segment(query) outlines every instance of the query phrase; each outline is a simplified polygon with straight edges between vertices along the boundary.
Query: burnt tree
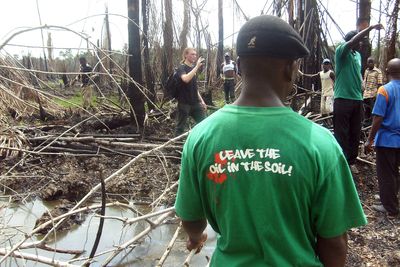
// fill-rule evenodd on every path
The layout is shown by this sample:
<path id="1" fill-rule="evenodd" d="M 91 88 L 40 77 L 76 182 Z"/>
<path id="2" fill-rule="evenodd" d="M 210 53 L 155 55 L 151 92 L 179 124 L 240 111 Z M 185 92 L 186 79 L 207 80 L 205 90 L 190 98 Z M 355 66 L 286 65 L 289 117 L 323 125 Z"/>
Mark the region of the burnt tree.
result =
<path id="1" fill-rule="evenodd" d="M 145 76 L 147 92 L 146 93 L 148 98 L 147 101 L 148 110 L 155 109 L 154 103 L 156 102 L 156 95 L 154 83 L 154 75 L 150 63 L 149 43 L 148 39 L 149 19 L 149 13 L 150 7 L 149 0 L 142 0 L 142 8 L 143 30 L 143 45 L 144 49 L 143 51 Z"/>
<path id="2" fill-rule="evenodd" d="M 164 84 L 168 78 L 169 74 L 172 73 L 173 69 L 173 64 L 172 66 L 173 58 L 173 38 L 172 15 L 172 0 L 165 0 L 164 3 L 165 14 L 165 18 L 163 28 L 163 36 L 164 44 L 161 65 L 162 63 L 162 80 Z"/>
<path id="3" fill-rule="evenodd" d="M 358 12 L 359 16 L 357 20 L 357 30 L 360 31 L 365 29 L 370 26 L 371 8 L 371 0 L 360 0 Z M 369 32 L 368 34 L 360 43 L 360 51 L 362 62 L 362 74 L 365 71 L 368 57 L 371 55 L 371 46 L 369 38 Z"/>
<path id="4" fill-rule="evenodd" d="M 137 127 L 136 132 L 142 127 L 144 123 L 145 113 L 145 108 L 144 104 L 145 100 L 143 93 L 141 91 L 140 86 L 142 82 L 141 53 L 139 25 L 140 25 L 139 18 L 139 0 L 128 0 L 128 19 L 129 17 L 128 26 L 128 52 L 129 60 L 128 58 L 129 74 L 130 76 L 135 82 L 130 81 L 128 85 L 127 95 L 129 99 L 131 106 L 131 117 L 135 122 Z"/>
<path id="5" fill-rule="evenodd" d="M 392 59 L 396 57 L 396 50 L 397 30 L 397 24 L 399 12 L 399 8 L 400 0 L 395 0 L 392 15 L 390 19 L 389 28 L 388 32 L 389 36 L 387 46 L 387 50 L 386 63 Z"/>
<path id="6" fill-rule="evenodd" d="M 223 0 L 218 0 L 218 39 L 217 57 L 216 60 L 216 76 L 218 80 L 218 78 L 221 72 L 221 66 L 223 59 L 224 39 L 224 34 L 223 15 Z"/>
<path id="7" fill-rule="evenodd" d="M 180 47 L 180 52 L 183 53 L 183 50 L 188 46 L 187 43 L 187 37 L 189 32 L 190 26 L 190 3 L 189 1 L 191 0 L 183 0 L 184 6 L 184 17 L 183 19 L 182 30 L 179 37 Z"/>
<path id="8" fill-rule="evenodd" d="M 108 51 L 106 52 L 107 56 L 108 68 L 109 73 L 112 74 L 113 65 L 112 56 L 111 49 L 112 51 L 111 40 L 111 34 L 109 22 L 109 17 L 108 6 L 106 6 L 105 13 L 105 22 L 104 20 L 106 35 L 106 48 Z M 112 83 L 109 84 L 112 85 Z"/>

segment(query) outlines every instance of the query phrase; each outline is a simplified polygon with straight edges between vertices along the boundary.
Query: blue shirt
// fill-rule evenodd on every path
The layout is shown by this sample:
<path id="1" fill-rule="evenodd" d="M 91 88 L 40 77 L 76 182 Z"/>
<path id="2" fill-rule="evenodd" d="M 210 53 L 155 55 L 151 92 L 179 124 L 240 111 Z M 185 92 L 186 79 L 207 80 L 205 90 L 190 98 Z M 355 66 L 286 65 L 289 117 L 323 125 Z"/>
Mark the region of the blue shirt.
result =
<path id="1" fill-rule="evenodd" d="M 377 95 L 376 101 L 372 113 L 377 116 L 383 117 L 383 121 L 380 128 L 377 133 L 375 140 L 375 146 L 379 147 L 400 148 L 400 80 L 392 80 L 392 81 L 379 88 Z"/>

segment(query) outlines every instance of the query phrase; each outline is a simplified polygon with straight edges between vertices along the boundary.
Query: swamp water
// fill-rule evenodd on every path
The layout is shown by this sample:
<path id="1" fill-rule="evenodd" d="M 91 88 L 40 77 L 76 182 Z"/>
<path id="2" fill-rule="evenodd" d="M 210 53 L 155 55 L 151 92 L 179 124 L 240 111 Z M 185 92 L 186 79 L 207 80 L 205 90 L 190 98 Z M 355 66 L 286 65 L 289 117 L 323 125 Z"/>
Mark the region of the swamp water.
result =
<path id="1" fill-rule="evenodd" d="M 0 248 L 10 247 L 10 239 L 14 244 L 21 240 L 25 233 L 30 233 L 34 227 L 36 220 L 47 210 L 53 209 L 59 202 L 35 200 L 26 203 L 10 204 L 0 199 Z M 54 248 L 74 250 L 85 250 L 84 254 L 76 256 L 68 254 L 56 253 L 39 249 L 24 249 L 20 251 L 59 260 L 65 262 L 79 257 L 87 257 L 92 249 L 98 228 L 100 218 L 95 216 L 94 213 L 89 213 L 81 225 L 75 225 L 70 230 L 59 232 L 47 244 Z M 150 266 L 155 266 L 164 252 L 177 228 L 177 224 L 166 224 L 156 228 L 134 248 L 123 251 L 110 262 L 109 266 Z M 124 227 L 123 222 L 112 219 L 105 219 L 101 238 L 96 253 L 110 250 L 134 237 L 147 227 L 148 223 L 143 221 Z M 185 245 L 186 237 L 182 230 L 163 266 L 181 266 L 188 255 Z M 209 239 L 200 253 L 193 257 L 190 266 L 207 266 L 207 257 L 211 257 L 216 244 L 215 234 L 210 227 L 206 227 Z M 10 257 L 0 265 L 4 266 L 49 266 L 39 263 Z M 132 218 L 136 216 L 131 210 L 114 207 L 107 207 L 105 216 L 114 216 Z M 90 266 L 100 266 L 111 253 L 108 253 L 95 258 L 95 262 Z M 148 212 L 144 206 L 135 206 L 142 213 Z M 75 261 L 70 264 L 81 265 L 84 261 Z M 38 240 L 41 236 L 35 236 L 28 242 Z"/>

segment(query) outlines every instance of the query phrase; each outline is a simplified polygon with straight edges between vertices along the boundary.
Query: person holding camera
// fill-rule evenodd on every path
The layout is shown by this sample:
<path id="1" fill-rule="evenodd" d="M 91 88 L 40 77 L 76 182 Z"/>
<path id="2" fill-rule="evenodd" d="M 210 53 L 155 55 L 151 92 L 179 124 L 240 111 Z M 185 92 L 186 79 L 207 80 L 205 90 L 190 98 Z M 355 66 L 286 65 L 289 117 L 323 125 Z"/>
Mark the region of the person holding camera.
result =
<path id="1" fill-rule="evenodd" d="M 207 106 L 204 101 L 199 92 L 197 84 L 197 74 L 203 65 L 205 60 L 201 56 L 197 59 L 197 51 L 193 48 L 185 48 L 182 57 L 182 64 L 177 68 L 178 76 L 182 81 L 182 85 L 178 93 L 178 116 L 175 134 L 177 136 L 185 132 L 187 121 L 190 116 L 198 123 L 206 117 L 206 112 Z"/>

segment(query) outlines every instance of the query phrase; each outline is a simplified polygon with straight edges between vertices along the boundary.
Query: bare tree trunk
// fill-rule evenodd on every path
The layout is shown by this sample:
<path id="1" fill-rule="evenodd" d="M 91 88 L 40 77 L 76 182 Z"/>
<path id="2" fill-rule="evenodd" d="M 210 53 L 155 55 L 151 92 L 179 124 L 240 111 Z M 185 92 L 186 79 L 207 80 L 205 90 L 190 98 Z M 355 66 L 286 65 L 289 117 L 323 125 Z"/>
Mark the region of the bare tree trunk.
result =
<path id="1" fill-rule="evenodd" d="M 164 29 L 163 34 L 164 44 L 162 60 L 162 79 L 163 83 L 165 83 L 170 73 L 171 74 L 173 70 L 173 64 L 172 66 L 173 58 L 173 39 L 172 16 L 172 0 L 164 0 L 165 10 L 165 14 Z"/>
<path id="2" fill-rule="evenodd" d="M 201 16 L 201 12 L 207 2 L 207 0 L 205 0 L 199 5 L 197 1 L 198 0 L 194 0 L 196 6 L 193 5 L 193 0 L 192 0 L 192 4 L 191 7 L 193 14 L 195 18 L 195 25 L 194 25 L 196 37 L 196 48 L 198 53 L 202 52 L 201 51 L 201 33 L 203 29 L 201 27 L 201 20 L 200 22 Z"/>
<path id="3" fill-rule="evenodd" d="M 294 3 L 293 1 L 295 0 L 289 0 L 288 5 L 288 16 L 289 16 L 288 20 L 289 24 L 293 27 L 295 27 L 294 14 Z"/>
<path id="4" fill-rule="evenodd" d="M 132 107 L 131 112 L 131 117 L 135 122 L 137 126 L 137 132 L 142 125 L 143 127 L 145 115 L 144 101 L 144 96 L 139 87 L 139 84 L 142 84 L 141 54 L 140 43 L 141 45 L 140 39 L 139 24 L 140 26 L 139 17 L 139 0 L 128 0 L 128 15 L 129 19 L 128 26 L 128 39 L 129 45 L 128 50 L 129 58 L 128 62 L 129 68 L 129 76 L 137 83 L 129 82 L 127 94 Z"/>
<path id="5" fill-rule="evenodd" d="M 282 15 L 283 1 L 281 0 L 274 0 L 274 14 L 279 17 L 283 16 Z"/>
<path id="6" fill-rule="evenodd" d="M 360 31 L 367 28 L 368 27 L 370 23 L 371 7 L 371 0 L 360 0 L 358 13 L 359 15 L 357 23 L 357 30 Z M 361 42 L 360 51 L 362 62 L 362 74 L 363 74 L 366 68 L 367 60 L 368 58 L 371 54 L 371 45 L 369 41 L 369 33 Z"/>
<path id="7" fill-rule="evenodd" d="M 307 18 L 304 24 L 303 29 L 303 35 L 306 45 L 310 51 L 310 55 L 304 59 L 304 69 L 305 73 L 315 73 L 319 71 L 319 65 L 320 58 L 317 57 L 317 48 L 318 36 L 319 32 L 317 32 L 318 25 L 319 23 L 316 0 L 305 0 L 305 4 L 304 17 Z M 313 84 L 311 79 L 306 79 L 304 85 L 306 89 L 311 89 Z"/>
<path id="8" fill-rule="evenodd" d="M 184 4 L 184 17 L 183 21 L 182 30 L 179 37 L 180 45 L 180 50 L 182 54 L 183 52 L 183 51 L 187 46 L 187 37 L 189 32 L 190 26 L 190 3 L 189 1 L 191 0 L 183 0 Z"/>
<path id="9" fill-rule="evenodd" d="M 49 62 L 49 66 L 50 72 L 52 68 L 54 63 L 53 50 L 53 46 L 52 41 L 51 34 L 52 33 L 48 32 L 47 45 L 48 56 Z M 52 75 L 48 75 L 49 78 L 52 79 L 53 79 Z"/>
<path id="10" fill-rule="evenodd" d="M 212 87 L 210 86 L 211 82 L 211 76 L 210 76 L 212 72 L 211 69 L 211 64 L 206 64 L 205 74 L 206 72 L 205 78 L 206 80 L 204 85 L 205 89 L 203 94 L 202 95 L 203 99 L 207 105 L 215 105 L 213 104 L 212 93 Z M 206 62 L 211 62 L 211 56 L 212 46 L 211 37 L 209 33 L 206 33 L 207 56 Z M 218 64 L 217 67 L 218 69 Z"/>
<path id="11" fill-rule="evenodd" d="M 48 55 L 50 63 L 52 60 L 53 62 L 54 57 L 53 56 L 53 47 L 51 34 L 52 33 L 48 32 L 48 36 L 47 43 Z"/>
<path id="12" fill-rule="evenodd" d="M 144 57 L 144 64 L 145 74 L 146 86 L 148 90 L 147 96 L 151 100 L 147 100 L 147 105 L 149 110 L 155 109 L 154 103 L 156 102 L 156 94 L 154 84 L 154 76 L 151 67 L 150 63 L 149 44 L 148 39 L 149 17 L 149 13 L 150 5 L 149 0 L 142 0 L 142 7 L 143 29 L 143 35 Z"/>
<path id="13" fill-rule="evenodd" d="M 108 70 L 110 74 L 112 74 L 113 64 L 112 60 L 112 56 L 111 49 L 112 51 L 111 40 L 111 35 L 109 23 L 108 6 L 106 6 L 105 14 L 106 12 L 105 19 L 105 23 L 106 33 L 107 39 L 106 37 L 107 45 L 107 49 L 108 51 L 106 52 L 108 56 L 107 60 L 108 64 Z M 111 82 L 110 85 L 112 84 Z"/>
<path id="14" fill-rule="evenodd" d="M 381 62 L 381 52 L 380 54 L 381 50 L 381 31 L 378 31 L 378 35 L 377 52 L 377 56 L 376 60 L 377 62 Z M 382 0 L 380 0 L 379 3 L 380 3 L 379 6 L 379 16 L 378 23 L 381 24 L 382 12 Z"/>
<path id="15" fill-rule="evenodd" d="M 392 14 L 389 25 L 390 29 L 389 33 L 390 35 L 388 41 L 387 48 L 387 52 L 386 63 L 392 59 L 396 57 L 396 49 L 397 29 L 397 23 L 399 11 L 399 8 L 400 0 L 395 0 L 395 1 Z"/>
<path id="16" fill-rule="evenodd" d="M 221 71 L 221 66 L 223 59 L 224 39 L 224 34 L 223 15 L 223 0 L 218 0 L 218 29 L 219 27 L 218 35 L 219 39 L 218 46 L 216 62 L 216 74 L 217 80 L 219 76 Z"/>
<path id="17" fill-rule="evenodd" d="M 301 25 L 304 23 L 304 7 L 305 3 L 303 2 L 306 0 L 297 0 L 297 11 L 296 28 L 298 30 L 300 30 Z"/>

